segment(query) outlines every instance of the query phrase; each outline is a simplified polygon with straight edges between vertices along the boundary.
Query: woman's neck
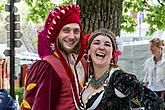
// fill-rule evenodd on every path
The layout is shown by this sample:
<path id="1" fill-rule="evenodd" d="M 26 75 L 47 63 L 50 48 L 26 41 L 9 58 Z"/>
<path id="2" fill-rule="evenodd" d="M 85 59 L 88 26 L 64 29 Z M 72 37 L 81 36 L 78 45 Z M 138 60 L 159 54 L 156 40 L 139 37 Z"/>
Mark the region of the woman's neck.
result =
<path id="1" fill-rule="evenodd" d="M 155 62 L 156 62 L 160 60 L 161 60 L 162 56 L 162 52 L 157 53 L 159 54 L 154 55 L 154 58 Z"/>
<path id="2" fill-rule="evenodd" d="M 94 70 L 94 77 L 96 80 L 101 78 L 101 76 L 102 76 L 108 71 L 109 67 L 109 64 L 108 66 L 100 67 L 95 67 Z"/>

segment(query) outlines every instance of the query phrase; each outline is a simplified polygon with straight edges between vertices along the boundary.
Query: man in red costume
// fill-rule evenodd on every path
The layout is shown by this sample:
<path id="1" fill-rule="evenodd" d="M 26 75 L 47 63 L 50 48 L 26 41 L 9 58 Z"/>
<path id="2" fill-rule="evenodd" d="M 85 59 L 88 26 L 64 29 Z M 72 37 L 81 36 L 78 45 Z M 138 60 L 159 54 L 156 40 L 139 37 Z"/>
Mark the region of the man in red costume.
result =
<path id="1" fill-rule="evenodd" d="M 38 50 L 39 54 L 42 59 L 36 62 L 31 66 L 29 71 L 27 75 L 27 79 L 25 89 L 24 99 L 22 105 L 22 110 L 75 110 L 75 109 L 79 110 L 80 103 L 79 102 L 79 93 L 81 90 L 82 86 L 85 81 L 85 75 L 87 70 L 85 61 L 82 57 L 84 53 L 82 42 L 82 28 L 80 18 L 80 13 L 79 6 L 73 4 L 68 6 L 61 6 L 50 11 L 43 28 L 38 35 Z"/>

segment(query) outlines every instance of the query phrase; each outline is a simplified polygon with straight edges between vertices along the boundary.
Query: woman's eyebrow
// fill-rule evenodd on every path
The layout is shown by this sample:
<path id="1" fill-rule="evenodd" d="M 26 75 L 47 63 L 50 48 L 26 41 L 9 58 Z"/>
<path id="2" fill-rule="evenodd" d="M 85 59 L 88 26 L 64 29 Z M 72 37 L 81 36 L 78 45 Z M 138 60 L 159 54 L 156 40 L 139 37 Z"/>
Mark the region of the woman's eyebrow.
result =
<path id="1" fill-rule="evenodd" d="M 111 42 L 109 41 L 105 41 L 105 43 L 110 43 L 111 45 Z"/>
<path id="2" fill-rule="evenodd" d="M 95 41 L 101 41 L 99 40 L 95 39 L 97 40 L 92 40 Z"/>

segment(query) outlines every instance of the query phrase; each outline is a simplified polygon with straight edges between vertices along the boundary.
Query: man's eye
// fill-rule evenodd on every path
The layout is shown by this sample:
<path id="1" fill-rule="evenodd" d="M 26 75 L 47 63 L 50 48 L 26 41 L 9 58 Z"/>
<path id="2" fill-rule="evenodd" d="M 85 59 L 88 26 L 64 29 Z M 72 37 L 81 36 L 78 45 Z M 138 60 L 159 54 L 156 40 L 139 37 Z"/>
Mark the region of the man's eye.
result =
<path id="1" fill-rule="evenodd" d="M 74 32 L 74 34 L 79 34 L 80 32 L 80 30 L 79 29 L 75 29 Z"/>
<path id="2" fill-rule="evenodd" d="M 65 29 L 61 30 L 65 33 L 67 33 L 71 31 L 68 29 Z"/>

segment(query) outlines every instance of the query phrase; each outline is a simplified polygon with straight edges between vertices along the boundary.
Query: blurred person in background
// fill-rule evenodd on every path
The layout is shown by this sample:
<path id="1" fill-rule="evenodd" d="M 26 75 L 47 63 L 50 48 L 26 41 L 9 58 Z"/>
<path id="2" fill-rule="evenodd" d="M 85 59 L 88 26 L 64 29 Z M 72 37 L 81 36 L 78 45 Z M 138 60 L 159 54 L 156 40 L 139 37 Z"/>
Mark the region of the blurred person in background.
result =
<path id="1" fill-rule="evenodd" d="M 162 40 L 159 38 L 155 38 L 151 40 L 150 41 L 150 50 L 152 54 L 152 56 L 148 59 L 146 60 L 144 68 L 145 76 L 143 81 L 145 86 L 152 90 L 153 91 L 154 91 L 161 97 L 164 102 L 165 100 L 165 56 L 163 52 L 163 47 L 164 49 L 165 44 L 164 40 Z"/>
<path id="2" fill-rule="evenodd" d="M 17 108 L 17 103 L 16 102 L 8 93 L 6 89 L 1 89 L 0 87 L 0 110 L 19 110 L 18 106 Z"/>

